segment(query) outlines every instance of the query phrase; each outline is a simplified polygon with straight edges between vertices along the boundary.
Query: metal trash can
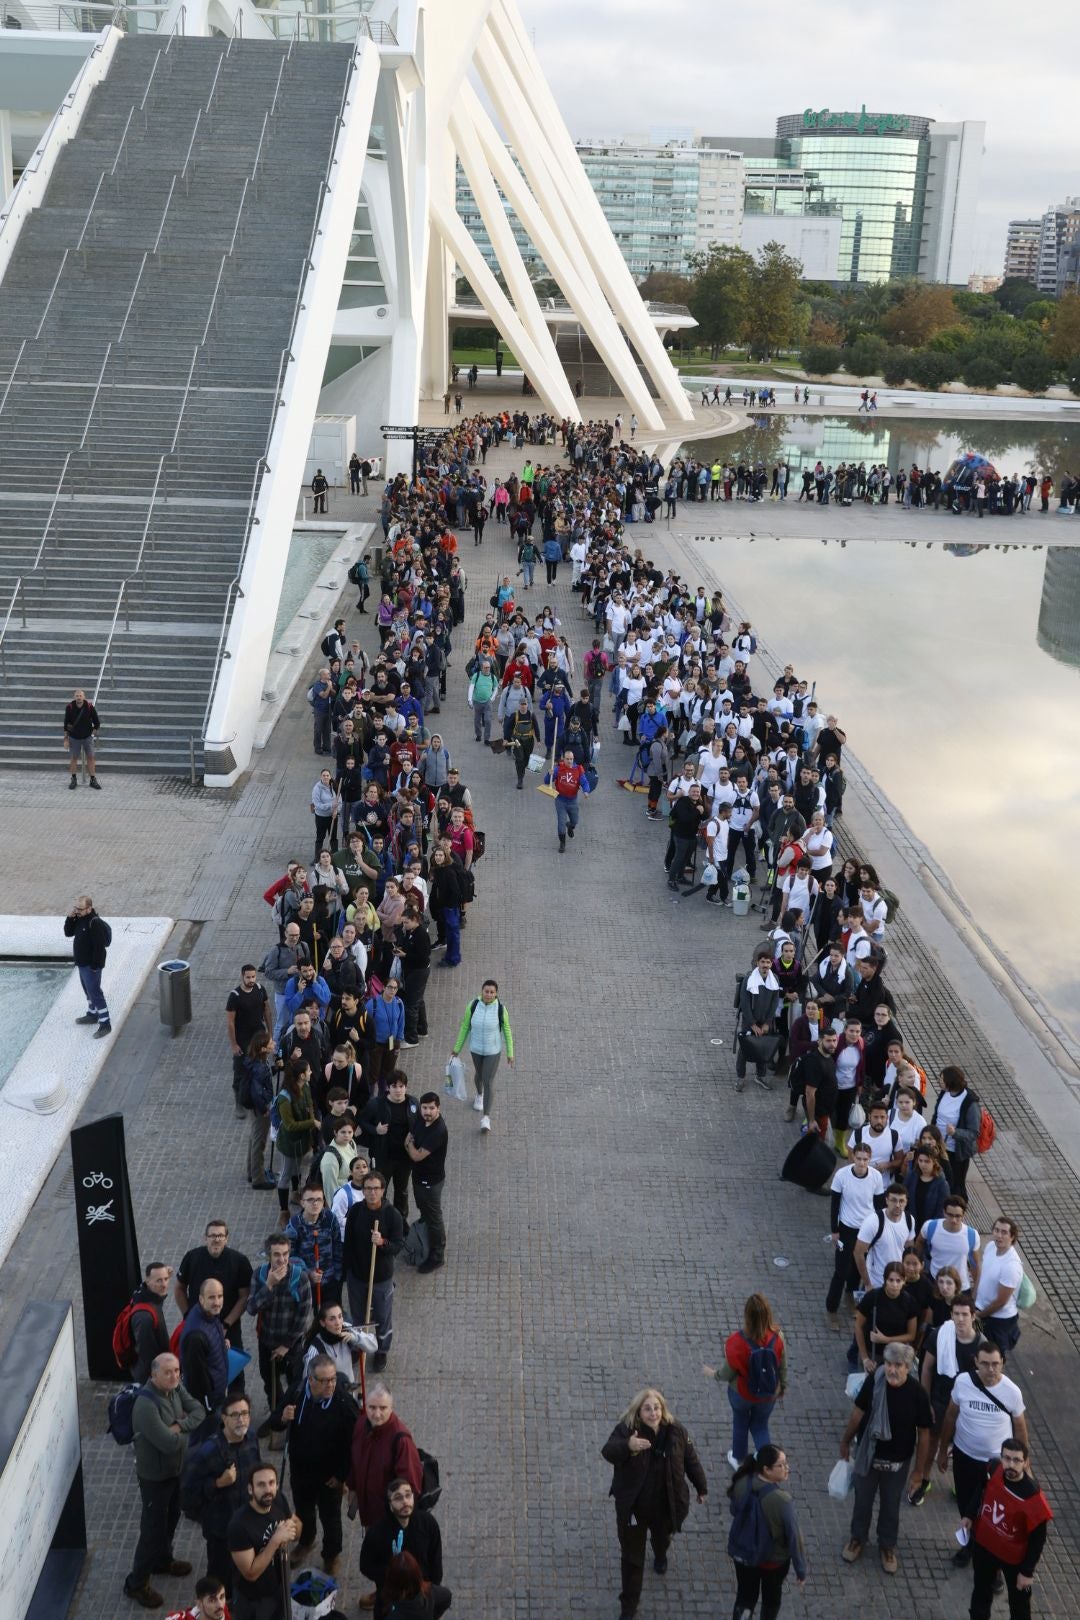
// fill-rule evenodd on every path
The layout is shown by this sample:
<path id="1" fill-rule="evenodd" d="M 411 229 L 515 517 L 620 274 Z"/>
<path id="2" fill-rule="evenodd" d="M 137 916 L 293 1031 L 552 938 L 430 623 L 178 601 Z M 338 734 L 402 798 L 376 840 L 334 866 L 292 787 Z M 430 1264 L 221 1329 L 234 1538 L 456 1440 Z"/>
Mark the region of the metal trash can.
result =
<path id="1" fill-rule="evenodd" d="M 817 396 L 817 402 L 819 406 L 824 406 L 825 402 L 825 394 L 819 392 Z"/>
<path id="2" fill-rule="evenodd" d="M 190 963 L 176 958 L 158 965 L 160 1022 L 170 1027 L 174 1036 L 192 1019 Z"/>
<path id="3" fill-rule="evenodd" d="M 369 570 L 377 574 L 381 572 L 384 555 L 384 545 L 375 545 L 371 550 L 367 560 L 369 564 Z"/>

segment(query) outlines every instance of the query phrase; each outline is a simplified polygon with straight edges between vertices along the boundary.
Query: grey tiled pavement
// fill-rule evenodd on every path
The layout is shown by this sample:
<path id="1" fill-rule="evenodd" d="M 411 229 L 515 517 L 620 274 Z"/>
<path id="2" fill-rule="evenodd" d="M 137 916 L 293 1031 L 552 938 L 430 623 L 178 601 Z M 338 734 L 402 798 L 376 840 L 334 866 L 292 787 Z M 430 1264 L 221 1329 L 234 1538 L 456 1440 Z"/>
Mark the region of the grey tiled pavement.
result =
<path id="1" fill-rule="evenodd" d="M 813 1570 L 803 1598 L 790 1589 L 787 1611 L 827 1620 L 861 1605 L 880 1614 L 948 1620 L 967 1613 L 968 1579 L 947 1569 L 954 1521 L 941 1485 L 918 1513 L 904 1509 L 901 1573 L 890 1583 L 870 1557 L 853 1570 L 838 1562 L 847 1516 L 823 1491 L 845 1414 L 843 1357 L 822 1324 L 828 1207 L 776 1179 L 789 1136 L 779 1095 L 732 1091 L 730 989 L 759 925 L 668 895 L 660 866 L 665 830 L 643 820 L 644 801 L 613 786 L 629 757 L 605 719 L 599 792 L 584 806 L 579 837 L 558 857 L 551 801 L 532 790 L 514 792 L 512 768 L 471 739 L 458 650 L 440 726 L 474 793 L 488 844 L 459 972 L 433 974 L 428 1002 L 433 1038 L 407 1058 L 415 1087 L 437 1086 L 464 1000 L 495 974 L 514 1022 L 517 1068 L 501 1070 L 492 1134 L 481 1138 L 475 1113 L 449 1101 L 448 1267 L 434 1277 L 401 1276 L 391 1372 L 400 1413 L 442 1464 L 445 1488 L 439 1511 L 455 1613 L 473 1620 L 615 1619 L 618 1554 L 600 1446 L 622 1406 L 642 1383 L 658 1382 L 694 1436 L 711 1482 L 707 1507 L 694 1507 L 663 1582 L 648 1571 L 640 1614 L 711 1620 L 731 1609 L 724 1489 L 730 1435 L 726 1399 L 699 1376 L 755 1287 L 768 1292 L 789 1335 L 792 1383 L 773 1430 L 788 1449 Z M 43 839 L 56 858 L 10 879 L 11 909 L 55 909 L 75 885 L 93 888 L 105 911 L 162 911 L 180 918 L 174 946 L 192 955 L 196 1022 L 173 1042 L 159 1029 L 152 984 L 119 1039 L 86 1116 L 124 1109 L 141 1250 L 176 1262 L 210 1215 L 226 1215 L 236 1243 L 254 1255 L 274 1219 L 274 1201 L 244 1188 L 241 1125 L 232 1118 L 222 1006 L 241 962 L 271 940 L 261 892 L 293 851 L 309 855 L 308 791 L 315 773 L 305 709 L 298 703 L 245 783 L 228 795 L 193 794 L 102 775 L 107 792 L 67 799 L 61 778 L 0 777 L 0 798 L 11 843 Z M 917 1050 L 930 1067 L 963 1050 L 1004 1128 L 979 1203 L 1028 1200 L 1025 1227 L 1044 1227 L 1037 1267 L 1041 1291 L 1072 1318 L 1078 1186 L 939 974 L 930 983 L 902 921 L 892 932 L 890 973 Z M 1030 1406 L 1037 1465 L 1057 1513 L 1034 1612 L 1064 1617 L 1078 1610 L 1075 1349 L 1068 1325 L 1046 1309 L 1026 1331 L 1018 1359 Z M 133 1546 L 136 1499 L 130 1458 L 103 1436 L 107 1389 L 81 1388 L 92 1552 L 74 1614 L 88 1620 L 128 1609 L 116 1595 Z M 77 1293 L 70 1172 L 62 1160 L 0 1277 L 0 1336 L 29 1290 Z M 494 524 L 480 552 L 460 535 L 470 586 L 466 630 L 473 629 L 510 548 Z M 587 627 L 563 569 L 557 587 L 528 600 L 553 600 L 580 661 Z M 176 1550 L 195 1557 L 199 1537 L 184 1524 Z M 351 1544 L 347 1607 L 359 1592 Z M 170 1602 L 188 1594 L 185 1583 L 163 1581 Z"/>

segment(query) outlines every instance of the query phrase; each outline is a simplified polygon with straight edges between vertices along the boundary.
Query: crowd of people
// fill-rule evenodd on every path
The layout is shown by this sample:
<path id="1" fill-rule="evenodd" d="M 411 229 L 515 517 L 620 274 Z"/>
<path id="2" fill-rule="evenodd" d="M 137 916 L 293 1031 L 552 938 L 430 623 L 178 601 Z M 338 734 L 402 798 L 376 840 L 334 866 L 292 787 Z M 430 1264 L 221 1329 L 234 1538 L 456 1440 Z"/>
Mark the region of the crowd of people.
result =
<path id="1" fill-rule="evenodd" d="M 1014 1221 L 1001 1215 L 984 1242 L 967 1220 L 966 1173 L 992 1130 L 989 1113 L 959 1066 L 946 1067 L 934 1097 L 886 980 L 891 901 L 872 865 L 841 857 L 846 733 L 790 666 L 767 678 L 752 623 L 731 620 L 721 596 L 652 564 L 629 530 L 697 481 L 692 461 L 665 467 L 614 422 L 561 423 L 516 412 L 453 421 L 415 482 L 398 475 L 384 489 L 375 647 L 365 648 L 336 621 L 308 695 L 313 719 L 312 851 L 267 888 L 268 930 L 225 1002 L 235 1114 L 246 1122 L 248 1186 L 276 1194 L 279 1221 L 259 1259 L 230 1248 L 227 1223 L 216 1218 L 175 1269 L 155 1261 L 129 1309 L 130 1376 L 145 1395 L 133 1417 L 143 1525 L 125 1592 L 145 1608 L 162 1606 L 150 1576 L 190 1574 L 171 1549 L 181 1509 L 200 1520 L 208 1557 L 196 1602 L 226 1600 L 238 1620 L 287 1620 L 288 1567 L 311 1557 L 321 1528 L 323 1573 L 340 1574 L 345 1502 L 365 1531 L 358 1564 L 375 1586 L 360 1602 L 379 1616 L 438 1615 L 446 1608 L 436 1462 L 417 1446 L 382 1378 L 391 1355 L 396 1263 L 430 1274 L 446 1264 L 444 1091 L 411 1092 L 407 1054 L 431 1042 L 425 998 L 431 971 L 461 965 L 485 842 L 472 793 L 433 719 L 448 704 L 471 709 L 473 740 L 509 757 L 508 789 L 534 772 L 554 802 L 554 850 L 565 855 L 597 776 L 602 725 L 629 750 L 623 786 L 642 790 L 668 889 L 720 910 L 744 908 L 760 871 L 760 932 L 736 986 L 735 1087 L 781 1085 L 785 1120 L 830 1157 L 833 1260 L 824 1309 L 834 1331 L 850 1308 L 851 1414 L 837 1441 L 844 1493 L 855 1492 L 846 1562 L 863 1554 L 875 1509 L 882 1571 L 895 1575 L 902 1503 L 923 1504 L 936 1466 L 956 1482 L 958 1565 L 973 1565 L 972 1620 L 987 1620 L 997 1582 L 1008 1586 L 1012 1620 L 1025 1614 L 1051 1511 L 1032 1476 L 1022 1394 L 1004 1370 L 1017 1341 L 1024 1282 Z M 735 1564 L 735 1616 L 777 1616 L 786 1575 L 809 1576 L 786 1456 L 769 1427 L 788 1380 L 789 1346 L 768 1299 L 754 1293 L 711 1378 L 726 1383 L 732 1414 L 729 1551 Z M 647 1541 L 659 1576 L 694 1495 L 708 1498 L 704 1463 L 659 1389 L 637 1394 L 606 1442 L 622 1562 L 621 1615 L 628 1620 L 641 1600 Z M 484 979 L 438 1059 L 459 1097 L 468 1091 L 459 1058 L 468 1048 L 479 1131 L 491 1133 L 499 1062 L 515 1063 L 510 1017 L 495 979 Z M 492 513 L 509 566 L 468 629 L 459 540 Z M 553 587 L 566 564 L 590 641 L 578 666 L 553 595 L 536 611 L 521 605 L 539 556 Z M 256 1430 L 239 1355 L 250 1319 L 267 1416 Z M 502 444 L 528 450 L 520 476 L 486 477 L 487 454 Z M 289 1489 L 271 1454 L 276 1435 L 287 1435 Z M 170 1335 L 163 1311 L 171 1289 L 182 1324 Z"/>

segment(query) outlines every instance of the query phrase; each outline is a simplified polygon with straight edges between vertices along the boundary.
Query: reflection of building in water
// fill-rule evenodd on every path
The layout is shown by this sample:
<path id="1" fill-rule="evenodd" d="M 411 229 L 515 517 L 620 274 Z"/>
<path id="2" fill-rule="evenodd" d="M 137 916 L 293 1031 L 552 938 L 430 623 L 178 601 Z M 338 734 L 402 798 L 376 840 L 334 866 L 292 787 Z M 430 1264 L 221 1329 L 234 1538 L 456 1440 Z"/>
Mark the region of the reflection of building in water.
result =
<path id="1" fill-rule="evenodd" d="M 1080 547 L 1052 547 L 1047 548 L 1037 634 L 1038 645 L 1055 660 L 1080 668 Z"/>

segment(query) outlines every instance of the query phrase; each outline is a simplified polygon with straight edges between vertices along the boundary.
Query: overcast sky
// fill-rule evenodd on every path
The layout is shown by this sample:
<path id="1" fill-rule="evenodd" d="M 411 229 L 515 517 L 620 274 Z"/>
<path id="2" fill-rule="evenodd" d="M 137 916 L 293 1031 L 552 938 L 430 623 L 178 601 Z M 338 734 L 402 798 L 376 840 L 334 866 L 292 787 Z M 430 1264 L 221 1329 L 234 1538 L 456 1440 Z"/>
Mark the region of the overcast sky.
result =
<path id="1" fill-rule="evenodd" d="M 717 4 L 715 0 L 518 0 L 571 135 L 585 137 L 640 132 L 659 126 L 684 126 L 711 134 L 772 135 L 776 117 L 812 106 L 916 114 L 945 121 L 984 120 L 987 127 L 973 268 L 982 273 L 1001 274 L 1007 220 L 1037 216 L 1067 194 L 1080 194 L 1080 147 L 1075 124 L 1077 93 L 1074 53 L 1069 50 L 1071 0 L 1031 0 L 1019 10 L 1013 0 L 982 0 L 966 32 L 941 0 L 909 0 L 900 10 L 859 0 L 819 0 L 811 9 L 788 0 L 759 0 L 753 7 Z"/>

